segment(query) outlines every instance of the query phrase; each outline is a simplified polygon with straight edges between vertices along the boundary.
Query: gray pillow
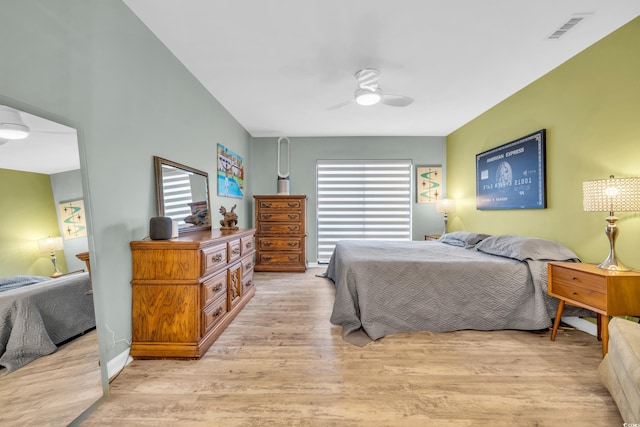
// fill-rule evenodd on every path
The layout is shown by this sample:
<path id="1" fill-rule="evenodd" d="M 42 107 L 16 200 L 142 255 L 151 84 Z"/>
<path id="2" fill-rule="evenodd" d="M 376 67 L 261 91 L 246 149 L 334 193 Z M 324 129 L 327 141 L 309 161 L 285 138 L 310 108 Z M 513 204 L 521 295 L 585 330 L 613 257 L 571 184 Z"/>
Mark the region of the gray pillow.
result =
<path id="1" fill-rule="evenodd" d="M 512 235 L 501 235 L 488 237 L 477 244 L 474 249 L 486 253 L 511 258 L 522 261 L 529 260 L 556 261 L 580 261 L 577 255 L 569 249 L 557 242 L 545 239 Z"/>
<path id="2" fill-rule="evenodd" d="M 457 246 L 467 248 L 473 248 L 477 243 L 490 236 L 491 235 L 485 234 L 479 234 L 470 232 L 462 231 L 454 231 L 456 232 L 447 233 L 442 236 L 438 239 L 439 242 L 448 244 L 453 246 Z"/>

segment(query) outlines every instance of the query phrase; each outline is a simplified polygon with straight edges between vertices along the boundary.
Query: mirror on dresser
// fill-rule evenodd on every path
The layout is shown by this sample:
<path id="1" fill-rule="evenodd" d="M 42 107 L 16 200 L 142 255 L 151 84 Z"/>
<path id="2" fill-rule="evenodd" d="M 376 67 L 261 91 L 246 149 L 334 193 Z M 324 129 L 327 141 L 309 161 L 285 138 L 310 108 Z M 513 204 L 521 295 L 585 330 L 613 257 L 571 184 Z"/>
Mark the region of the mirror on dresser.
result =
<path id="1" fill-rule="evenodd" d="M 157 197 L 158 215 L 162 217 L 169 217 L 178 223 L 178 229 L 180 233 L 211 229 L 211 220 L 209 196 L 209 186 L 208 173 L 179 163 L 156 156 L 154 156 L 154 163 Z"/>
<path id="2" fill-rule="evenodd" d="M 12 284 L 10 289 L 0 292 L 0 401 L 0 425 L 68 425 L 102 397 L 103 390 L 93 297 L 89 275 L 78 270 L 88 270 L 88 243 L 86 201 L 80 160 L 78 134 L 76 129 L 46 118 L 54 117 L 47 113 L 31 114 L 0 102 L 17 113 L 29 130 L 27 138 L 14 140 L 0 140 L 0 220 L 3 226 L 0 230 L 0 279 Z M 42 249 L 38 247 L 38 241 L 50 237 L 58 237 L 59 246 Z M 25 276 L 42 281 L 18 288 L 13 278 Z M 56 267 L 63 275 L 51 279 Z M 26 334 L 19 327 L 19 321 L 28 326 Z M 71 281 L 81 278 L 83 289 Z M 56 264 L 52 263 L 50 249 L 54 250 Z M 34 314 L 42 320 L 33 320 Z"/>

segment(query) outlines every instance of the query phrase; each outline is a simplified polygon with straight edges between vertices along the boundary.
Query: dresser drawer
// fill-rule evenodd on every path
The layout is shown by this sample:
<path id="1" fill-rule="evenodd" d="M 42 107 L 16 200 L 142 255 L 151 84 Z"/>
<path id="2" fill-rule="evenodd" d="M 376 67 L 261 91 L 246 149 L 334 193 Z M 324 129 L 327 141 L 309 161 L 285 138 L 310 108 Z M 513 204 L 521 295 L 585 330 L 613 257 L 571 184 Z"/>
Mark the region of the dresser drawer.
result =
<path id="1" fill-rule="evenodd" d="M 552 265 L 551 270 L 551 275 L 554 283 L 562 283 L 592 290 L 592 291 L 604 293 L 606 292 L 606 278 L 585 272 L 561 267 L 559 266 Z"/>
<path id="2" fill-rule="evenodd" d="M 243 295 L 253 288 L 254 284 L 253 276 L 253 272 L 251 272 L 251 273 L 243 275 L 242 281 L 243 291 Z"/>
<path id="3" fill-rule="evenodd" d="M 287 212 L 289 213 L 281 212 L 260 212 L 259 215 L 259 221 L 280 222 L 300 222 L 301 218 L 301 212 Z"/>
<path id="4" fill-rule="evenodd" d="M 260 213 L 265 212 L 272 210 L 284 210 L 282 209 L 291 210 L 298 210 L 302 209 L 302 202 L 299 200 L 273 200 L 263 200 L 259 201 L 258 206 Z"/>
<path id="5" fill-rule="evenodd" d="M 265 251 L 258 251 L 257 257 L 258 259 L 258 263 L 267 265 L 271 264 L 286 265 L 298 265 L 302 262 L 300 253 L 281 253 Z"/>
<path id="6" fill-rule="evenodd" d="M 245 255 L 253 251 L 255 247 L 255 242 L 253 237 L 248 237 L 244 238 L 241 238 L 241 255 Z"/>
<path id="7" fill-rule="evenodd" d="M 259 232 L 264 233 L 269 233 L 292 234 L 300 234 L 302 231 L 302 225 L 299 223 L 260 223 L 258 227 Z"/>
<path id="8" fill-rule="evenodd" d="M 248 256 L 250 257 L 243 258 L 241 262 L 242 266 L 242 275 L 244 276 L 252 272 L 253 270 L 254 264 L 254 260 L 252 256 Z"/>
<path id="9" fill-rule="evenodd" d="M 223 296 L 217 300 L 212 304 L 206 307 L 202 312 L 202 335 L 206 334 L 210 330 L 218 323 L 222 320 L 227 312 L 227 298 Z"/>
<path id="10" fill-rule="evenodd" d="M 202 291 L 202 297 L 201 299 L 203 308 L 218 298 L 227 291 L 227 275 L 226 271 L 225 271 L 204 282 L 201 287 Z"/>
<path id="11" fill-rule="evenodd" d="M 554 294 L 567 298 L 573 301 L 579 302 L 601 310 L 606 310 L 606 293 L 595 291 L 589 288 L 580 286 L 578 284 L 568 283 L 557 281 L 554 279 L 552 282 L 550 291 Z"/>
<path id="12" fill-rule="evenodd" d="M 297 251 L 301 249 L 303 242 L 301 238 L 290 238 L 268 237 L 259 237 L 257 240 L 258 249 L 263 250 L 268 250 L 283 251 L 288 250 Z"/>
<path id="13" fill-rule="evenodd" d="M 228 256 L 228 262 L 231 263 L 235 261 L 240 258 L 241 254 L 241 243 L 240 239 L 236 239 L 238 240 L 233 240 L 228 242 L 228 246 L 227 250 Z"/>
<path id="14" fill-rule="evenodd" d="M 207 275 L 225 267 L 227 264 L 227 245 L 223 244 L 224 245 L 220 245 L 207 248 L 201 251 L 202 263 L 203 268 L 202 275 Z"/>

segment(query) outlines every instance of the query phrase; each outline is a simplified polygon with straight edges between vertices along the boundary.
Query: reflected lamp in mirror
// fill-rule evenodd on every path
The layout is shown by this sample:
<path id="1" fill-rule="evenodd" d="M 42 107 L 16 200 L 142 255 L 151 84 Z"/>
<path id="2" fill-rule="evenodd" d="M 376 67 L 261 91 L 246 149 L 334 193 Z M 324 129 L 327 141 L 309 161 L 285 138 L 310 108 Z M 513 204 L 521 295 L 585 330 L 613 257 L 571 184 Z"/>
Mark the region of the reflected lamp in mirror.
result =
<path id="1" fill-rule="evenodd" d="M 211 221 L 209 197 L 209 190 L 208 173 L 173 161 L 154 156 L 154 166 L 156 178 L 157 201 L 158 207 L 158 217 L 168 217 L 178 224 L 178 234 L 198 230 L 211 229 Z"/>
<path id="2" fill-rule="evenodd" d="M 436 201 L 436 211 L 444 214 L 444 229 L 442 235 L 446 234 L 447 232 L 448 214 L 455 212 L 455 201 L 452 199 L 441 199 Z"/>
<path id="3" fill-rule="evenodd" d="M 63 249 L 63 241 L 62 237 L 52 237 L 48 237 L 43 239 L 38 240 L 38 246 L 40 253 L 45 253 L 50 254 L 51 260 L 54 267 L 54 271 L 51 277 L 57 277 L 62 275 L 57 266 L 57 260 L 55 252 Z"/>
<path id="4" fill-rule="evenodd" d="M 605 232 L 610 244 L 610 250 L 607 259 L 598 265 L 598 268 L 617 271 L 629 271 L 630 269 L 625 266 L 618 260 L 615 249 L 615 243 L 618 232 L 618 228 L 615 222 L 619 219 L 613 213 L 617 211 L 640 211 L 640 178 L 636 177 L 630 178 L 616 178 L 612 175 L 607 179 L 588 181 L 583 182 L 583 203 L 584 211 L 589 212 L 608 212 L 609 216 L 606 218 L 607 224 Z"/>
<path id="5" fill-rule="evenodd" d="M 6 140 L 14 140 L 27 138 L 30 130 L 28 126 L 25 124 L 19 111 L 4 105 L 0 105 L 0 139 L 5 142 L 0 141 L 0 144 L 6 142 Z"/>

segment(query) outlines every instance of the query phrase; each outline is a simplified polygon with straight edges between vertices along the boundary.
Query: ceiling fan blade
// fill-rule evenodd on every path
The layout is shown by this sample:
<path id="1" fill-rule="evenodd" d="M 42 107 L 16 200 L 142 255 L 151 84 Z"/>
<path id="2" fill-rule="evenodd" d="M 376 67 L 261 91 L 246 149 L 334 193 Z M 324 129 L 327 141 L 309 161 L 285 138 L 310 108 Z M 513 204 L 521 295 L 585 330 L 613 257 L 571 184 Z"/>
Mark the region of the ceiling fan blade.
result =
<path id="1" fill-rule="evenodd" d="M 349 100 L 345 101 L 327 108 L 327 110 L 336 110 L 344 107 L 354 102 L 353 100 Z"/>
<path id="2" fill-rule="evenodd" d="M 383 94 L 382 96 L 381 103 L 391 106 L 398 107 L 404 107 L 409 105 L 414 102 L 413 98 L 407 96 L 388 94 Z"/>

